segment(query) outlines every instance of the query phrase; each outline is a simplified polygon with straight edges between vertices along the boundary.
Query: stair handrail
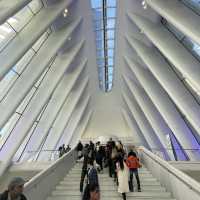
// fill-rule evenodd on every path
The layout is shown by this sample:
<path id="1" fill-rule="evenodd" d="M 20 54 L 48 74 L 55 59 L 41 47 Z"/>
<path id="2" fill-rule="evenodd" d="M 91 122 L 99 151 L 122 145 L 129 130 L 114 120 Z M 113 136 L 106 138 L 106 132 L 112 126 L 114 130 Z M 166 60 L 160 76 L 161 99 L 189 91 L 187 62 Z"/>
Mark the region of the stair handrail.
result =
<path id="1" fill-rule="evenodd" d="M 176 168 L 170 164 L 166 161 L 162 159 L 158 156 L 146 149 L 146 148 L 142 146 L 140 147 L 139 148 L 140 152 L 145 154 L 146 155 L 155 162 L 170 173 L 171 174 L 176 177 L 176 178 L 182 182 L 188 187 L 200 195 L 200 183 L 195 180 L 180 170 Z"/>
<path id="2" fill-rule="evenodd" d="M 40 199 L 44 199 L 48 195 L 50 194 L 51 189 L 53 189 L 58 182 L 62 179 L 63 175 L 55 175 L 56 170 L 63 164 L 64 164 L 64 167 L 66 163 L 66 169 L 63 169 L 63 170 L 66 175 L 67 170 L 70 170 L 74 165 L 76 163 L 77 153 L 75 149 L 76 148 L 72 149 L 68 152 L 64 154 L 64 155 L 53 163 L 48 167 L 43 170 L 36 175 L 25 184 L 24 191 L 28 198 L 30 200 L 39 199 L 37 198 L 33 197 L 32 194 L 35 194 L 34 190 L 38 190 L 38 185 L 46 178 L 49 176 L 55 176 L 55 183 L 49 183 L 48 186 L 50 188 L 45 188 L 48 191 L 44 191 L 44 188 L 40 188 L 39 190 L 42 190 L 41 194 L 43 195 L 43 198 L 38 198 Z M 67 164 L 69 165 L 67 168 Z M 69 163 L 68 161 L 69 159 Z"/>

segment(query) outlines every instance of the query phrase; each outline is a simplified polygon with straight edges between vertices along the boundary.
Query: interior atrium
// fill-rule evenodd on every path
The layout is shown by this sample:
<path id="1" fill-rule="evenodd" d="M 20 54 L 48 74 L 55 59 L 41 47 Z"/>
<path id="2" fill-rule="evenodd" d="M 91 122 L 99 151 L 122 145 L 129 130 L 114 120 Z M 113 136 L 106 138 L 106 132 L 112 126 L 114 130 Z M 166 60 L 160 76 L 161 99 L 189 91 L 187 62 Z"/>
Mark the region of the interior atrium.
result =
<path id="1" fill-rule="evenodd" d="M 173 199 L 190 200 L 196 200 L 200 199 L 200 144 L 200 0 L 0 0 L 0 175 L 3 183 L 13 167 L 18 167 L 24 173 L 23 166 L 36 168 L 37 163 L 50 163 L 54 166 L 58 157 L 57 150 L 62 144 L 69 145 L 73 149 L 80 139 L 84 144 L 91 140 L 96 142 L 100 140 L 105 141 L 111 138 L 145 149 L 156 163 L 161 161 L 173 166 L 174 170 L 187 171 L 188 184 L 183 181 L 177 188 L 177 193 L 172 190 L 179 172 L 174 171 L 170 177 L 174 178 L 173 184 L 165 177 L 158 178 L 172 194 Z M 34 190 L 37 184 L 33 181 L 27 187 L 26 192 L 30 199 L 47 199 L 53 186 L 47 189 L 44 196 L 30 197 L 42 193 Z M 180 194 L 185 187 L 189 188 L 186 197 Z M 148 158 L 143 157 L 145 165 L 151 169 Z M 53 200 L 64 200 L 64 198 L 49 198 Z M 192 172 L 190 171 L 192 167 L 196 169 Z M 163 170 L 164 163 L 159 169 Z"/>

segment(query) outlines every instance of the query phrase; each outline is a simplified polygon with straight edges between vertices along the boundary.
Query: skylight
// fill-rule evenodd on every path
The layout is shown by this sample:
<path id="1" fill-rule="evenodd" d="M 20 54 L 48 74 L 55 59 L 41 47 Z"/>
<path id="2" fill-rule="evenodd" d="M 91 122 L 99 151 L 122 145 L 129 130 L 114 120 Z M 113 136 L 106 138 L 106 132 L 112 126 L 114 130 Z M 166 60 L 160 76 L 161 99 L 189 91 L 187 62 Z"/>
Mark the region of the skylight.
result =
<path id="1" fill-rule="evenodd" d="M 94 28 L 95 33 L 96 37 L 96 47 L 97 59 L 97 63 L 99 78 L 99 86 L 103 91 L 108 92 L 112 89 L 113 83 L 113 79 L 114 59 L 115 37 L 116 12 L 116 0 L 91 0 L 91 5 L 93 10 Z"/>

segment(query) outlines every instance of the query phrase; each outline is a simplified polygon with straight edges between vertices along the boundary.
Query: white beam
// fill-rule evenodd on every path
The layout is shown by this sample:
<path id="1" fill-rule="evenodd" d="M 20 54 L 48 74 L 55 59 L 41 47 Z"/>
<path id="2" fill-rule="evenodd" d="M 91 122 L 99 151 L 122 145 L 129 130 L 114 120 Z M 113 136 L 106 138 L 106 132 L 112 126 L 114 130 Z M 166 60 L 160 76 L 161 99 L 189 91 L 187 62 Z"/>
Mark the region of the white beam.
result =
<path id="1" fill-rule="evenodd" d="M 144 89 L 154 104 L 157 109 L 160 113 L 167 124 L 183 148 L 184 149 L 199 149 L 199 145 L 195 139 L 192 133 L 185 123 L 181 116 L 167 94 L 151 74 L 136 62 L 126 57 L 125 59 L 128 65 L 133 72 Z M 187 154 L 191 160 L 197 160 L 200 158 L 199 153 L 199 151 L 187 151 Z"/>
<path id="2" fill-rule="evenodd" d="M 137 122 L 133 122 L 125 109 L 122 109 L 122 114 L 124 117 L 126 121 L 133 133 L 133 134 L 134 139 L 136 136 L 136 140 L 134 140 L 134 145 L 139 146 L 141 145 L 146 147 L 146 148 L 150 149 L 149 145 L 141 132 L 137 124 L 135 123 Z"/>
<path id="3" fill-rule="evenodd" d="M 29 151 L 35 152 L 39 150 L 39 148 L 43 141 L 47 136 L 50 130 L 58 115 L 68 98 L 71 91 L 71 90 L 77 81 L 77 80 L 81 74 L 86 65 L 86 61 L 81 64 L 81 65 L 77 66 L 77 69 L 70 73 L 66 73 L 55 90 L 49 103 L 48 104 L 46 109 L 39 122 L 39 123 L 34 131 L 33 135 L 31 137 L 27 146 L 26 147 L 25 154 L 28 150 Z"/>
<path id="4" fill-rule="evenodd" d="M 30 0 L 1 0 L 0 3 L 0 25 L 4 23 L 6 20 L 17 12 L 24 7 L 30 2 L 32 1 Z"/>
<path id="5" fill-rule="evenodd" d="M 67 53 L 64 55 L 58 56 L 57 58 L 50 69 L 47 75 L 41 84 L 37 92 L 28 105 L 25 111 L 21 117 L 19 121 L 12 132 L 11 135 L 6 142 L 2 149 L 0 153 L 0 158 L 3 162 L 3 163 L 0 167 L 0 175 L 2 175 L 7 167 L 10 163 L 14 155 L 25 138 L 32 126 L 37 117 L 41 111 L 43 107 L 47 102 L 50 97 L 58 84 L 62 78 L 71 61 L 74 57 L 74 55 L 70 58 L 69 59 L 70 55 L 71 54 Z M 83 44 L 83 40 L 79 45 L 82 46 Z M 17 134 L 17 137 L 13 136 Z"/>
<path id="6" fill-rule="evenodd" d="M 170 157 L 170 160 L 174 160 L 173 152 L 172 150 L 168 150 L 169 146 L 168 148 L 167 134 L 168 136 L 171 131 L 156 108 L 155 107 L 147 95 L 143 92 L 142 91 L 136 83 L 131 82 L 129 78 L 124 77 L 125 80 L 135 99 L 143 112 L 146 118 L 150 124 L 154 131 L 157 136 L 165 149 L 165 151 L 168 156 L 169 159 Z"/>
<path id="7" fill-rule="evenodd" d="M 47 138 L 43 147 L 43 149 L 50 149 L 54 150 L 60 138 L 61 138 L 66 126 L 67 126 L 69 120 L 79 100 L 84 93 L 87 87 L 88 83 L 88 78 L 85 78 L 79 89 L 72 93 L 70 95 L 66 101 L 59 114 Z"/>
<path id="8" fill-rule="evenodd" d="M 142 31 L 153 43 L 163 54 L 178 70 L 194 84 L 196 88 L 200 89 L 200 62 L 185 48 L 183 46 L 165 27 L 160 24 L 156 24 L 152 22 L 146 18 L 138 15 L 129 13 L 129 16 L 132 21 L 137 24 L 137 25 Z"/>
<path id="9" fill-rule="evenodd" d="M 187 8 L 181 1 L 175 0 L 145 0 L 149 6 L 162 16 L 165 18 L 182 32 L 200 45 L 200 16 L 193 12 L 192 9 Z"/>
<path id="10" fill-rule="evenodd" d="M 146 65 L 147 65 L 154 76 L 172 99 L 177 106 L 199 134 L 200 134 L 200 126 L 199 122 L 200 116 L 200 107 L 199 105 L 191 94 L 186 88 L 181 81 L 177 76 L 169 65 L 156 49 L 153 49 L 148 47 L 141 42 L 137 40 L 132 38 L 128 38 L 129 43 L 131 44 L 132 48 L 134 48 L 141 58 Z"/>
<path id="11" fill-rule="evenodd" d="M 133 98 L 130 99 L 127 95 L 128 94 L 123 93 L 123 97 L 128 106 L 134 117 L 137 122 L 138 125 L 146 140 L 147 140 L 152 151 L 156 150 L 161 151 L 164 149 L 162 145 L 155 134 L 152 128 L 146 119 L 144 115 L 137 104 Z"/>
<path id="12" fill-rule="evenodd" d="M 80 18 L 79 20 L 70 25 L 70 26 L 55 33 L 51 34 L 47 41 L 41 48 L 37 55 L 32 60 L 29 65 L 16 82 L 7 95 L 0 104 L 0 114 L 1 112 L 0 121 L 0 127 L 3 127 L 7 121 L 13 113 L 17 108 L 26 95 L 30 90 L 33 86 L 36 81 L 43 72 L 45 69 L 49 64 L 52 58 L 56 55 L 58 51 L 62 46 L 73 31 L 73 30 L 80 24 L 81 20 Z"/>
<path id="13" fill-rule="evenodd" d="M 42 9 L 31 21 L 27 26 L 25 26 L 23 30 L 19 33 L 16 36 L 5 48 L 0 54 L 0 81 L 5 75 L 17 62 L 28 50 L 37 40 L 48 28 L 54 21 L 63 11 L 71 2 L 73 0 L 62 0 L 64 1 L 59 1 L 55 4 L 51 6 Z"/>

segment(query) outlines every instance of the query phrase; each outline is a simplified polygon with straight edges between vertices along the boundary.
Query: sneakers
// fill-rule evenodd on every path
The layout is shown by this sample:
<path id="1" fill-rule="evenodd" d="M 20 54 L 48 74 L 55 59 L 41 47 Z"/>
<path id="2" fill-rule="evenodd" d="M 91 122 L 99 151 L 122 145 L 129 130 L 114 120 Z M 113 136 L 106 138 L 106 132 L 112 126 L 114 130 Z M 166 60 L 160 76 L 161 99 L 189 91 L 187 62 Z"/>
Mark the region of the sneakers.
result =
<path id="1" fill-rule="evenodd" d="M 138 192 L 141 192 L 141 189 L 138 189 Z"/>

